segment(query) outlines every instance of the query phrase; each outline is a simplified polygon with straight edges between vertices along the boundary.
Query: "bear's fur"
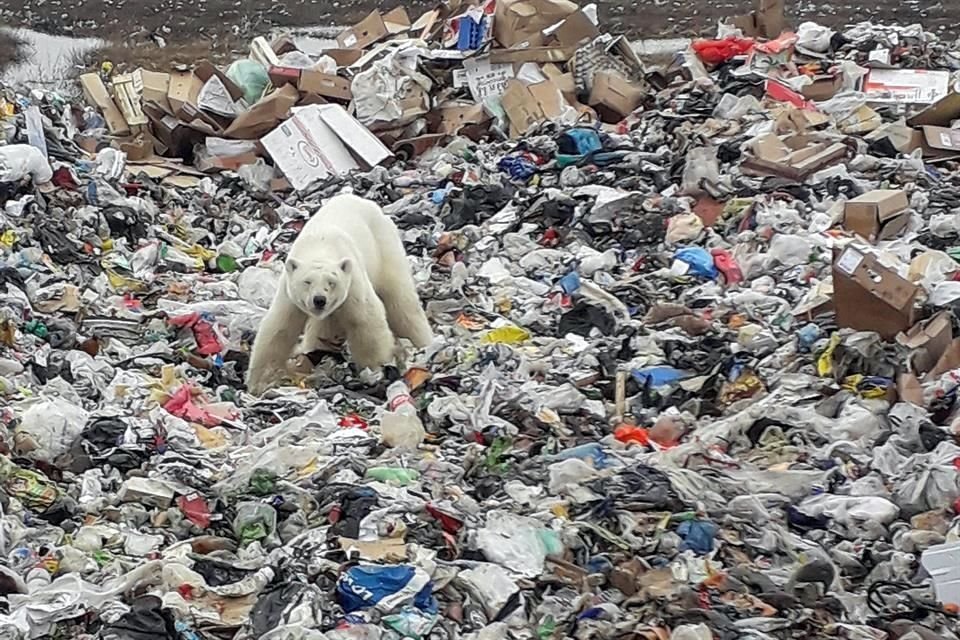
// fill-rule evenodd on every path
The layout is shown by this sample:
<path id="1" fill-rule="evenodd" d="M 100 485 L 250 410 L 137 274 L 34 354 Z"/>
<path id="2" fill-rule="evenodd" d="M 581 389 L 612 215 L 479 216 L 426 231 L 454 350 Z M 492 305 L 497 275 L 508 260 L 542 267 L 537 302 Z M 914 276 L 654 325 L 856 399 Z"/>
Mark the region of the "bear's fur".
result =
<path id="1" fill-rule="evenodd" d="M 419 300 L 399 232 L 394 224 L 374 202 L 352 195 L 340 195 L 329 200 L 307 223 L 291 247 L 276 294 L 255 338 L 247 378 L 248 391 L 259 395 L 284 375 L 286 363 L 303 334 L 303 352 L 310 352 L 323 341 L 345 337 L 356 365 L 373 368 L 389 365 L 396 357 L 396 338 L 407 338 L 420 349 L 432 342 L 432 332 Z"/>

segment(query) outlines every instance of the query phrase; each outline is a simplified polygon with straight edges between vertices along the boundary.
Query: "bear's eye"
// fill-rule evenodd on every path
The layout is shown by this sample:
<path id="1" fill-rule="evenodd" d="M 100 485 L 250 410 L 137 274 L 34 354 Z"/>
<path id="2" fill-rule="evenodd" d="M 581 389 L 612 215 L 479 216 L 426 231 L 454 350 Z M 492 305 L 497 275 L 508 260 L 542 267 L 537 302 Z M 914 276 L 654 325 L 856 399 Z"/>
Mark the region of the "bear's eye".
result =
<path id="1" fill-rule="evenodd" d="M 304 285 L 308 286 L 312 286 L 312 281 L 308 279 L 304 281 Z"/>

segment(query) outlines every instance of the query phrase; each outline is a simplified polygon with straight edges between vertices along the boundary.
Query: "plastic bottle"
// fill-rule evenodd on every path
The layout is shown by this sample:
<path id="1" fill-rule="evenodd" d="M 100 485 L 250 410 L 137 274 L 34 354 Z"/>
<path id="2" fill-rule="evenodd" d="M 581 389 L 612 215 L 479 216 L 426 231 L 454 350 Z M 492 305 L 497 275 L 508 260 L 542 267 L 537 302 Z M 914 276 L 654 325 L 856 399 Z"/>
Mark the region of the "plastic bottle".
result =
<path id="1" fill-rule="evenodd" d="M 426 434 L 418 413 L 404 381 L 400 380 L 388 386 L 386 409 L 381 419 L 381 434 L 384 444 L 391 447 L 404 448 L 415 448 L 423 442 Z"/>

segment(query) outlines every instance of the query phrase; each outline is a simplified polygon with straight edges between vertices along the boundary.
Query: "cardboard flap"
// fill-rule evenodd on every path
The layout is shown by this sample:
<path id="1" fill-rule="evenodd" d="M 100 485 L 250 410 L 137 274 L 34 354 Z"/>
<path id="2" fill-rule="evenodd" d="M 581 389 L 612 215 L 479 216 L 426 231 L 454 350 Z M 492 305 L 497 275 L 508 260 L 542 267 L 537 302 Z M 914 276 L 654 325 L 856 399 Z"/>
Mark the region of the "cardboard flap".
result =
<path id="1" fill-rule="evenodd" d="M 299 100 L 299 92 L 293 85 L 285 85 L 259 101 L 248 110 L 238 115 L 224 133 L 226 137 L 236 139 L 252 139 L 259 138 L 275 128 L 279 122 L 285 118 L 291 108 Z"/>
<path id="2" fill-rule="evenodd" d="M 949 127 L 954 120 L 960 119 L 960 94 L 953 92 L 945 96 L 914 116 L 908 119 L 907 123 L 911 126 L 936 126 Z"/>
<path id="3" fill-rule="evenodd" d="M 952 328 L 952 314 L 947 311 L 943 311 L 924 321 L 916 324 L 907 332 L 899 334 L 896 339 L 899 344 L 913 351 L 912 360 L 917 374 L 923 374 L 931 370 L 946 351 L 953 339 Z"/>
<path id="4" fill-rule="evenodd" d="M 954 152 L 960 151 L 960 130 L 943 127 L 929 126 L 924 126 L 922 130 L 924 135 L 924 140 L 927 145 L 933 149 Z"/>

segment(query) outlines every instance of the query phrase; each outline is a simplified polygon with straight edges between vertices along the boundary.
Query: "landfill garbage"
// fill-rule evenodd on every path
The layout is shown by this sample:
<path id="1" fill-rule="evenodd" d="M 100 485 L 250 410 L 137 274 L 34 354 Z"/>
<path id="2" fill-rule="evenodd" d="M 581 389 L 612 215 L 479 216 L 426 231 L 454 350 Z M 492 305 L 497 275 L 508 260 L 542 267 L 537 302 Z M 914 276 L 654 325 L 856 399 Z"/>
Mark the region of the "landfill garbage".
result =
<path id="1" fill-rule="evenodd" d="M 254 38 L 248 55 L 221 69 L 206 61 L 172 71 L 103 69 L 80 76 L 81 100 L 30 87 L 4 92 L 0 182 L 0 637 L 12 639 L 523 640 L 958 639 L 960 632 L 960 325 L 960 99 L 955 91 L 960 47 L 916 25 L 857 24 L 834 29 L 807 21 L 791 31 L 779 0 L 762 0 L 663 64 L 640 60 L 627 39 L 607 32 L 593 7 L 562 0 L 442 5 L 413 21 L 403 8 L 373 12 L 322 52 L 299 50 L 290 38 Z M 396 225 L 434 341 L 397 341 L 395 363 L 362 369 L 353 354 L 369 345 L 330 331 L 298 345 L 282 324 L 260 351 L 278 362 L 252 390 L 244 384 L 264 317 L 284 280 L 290 249 L 311 217 L 342 192 L 374 201 Z"/>

